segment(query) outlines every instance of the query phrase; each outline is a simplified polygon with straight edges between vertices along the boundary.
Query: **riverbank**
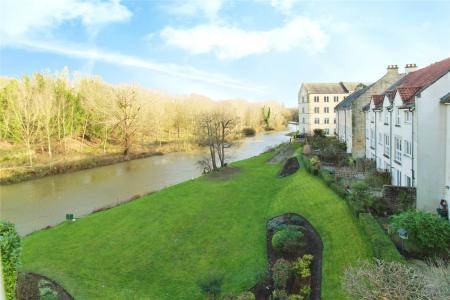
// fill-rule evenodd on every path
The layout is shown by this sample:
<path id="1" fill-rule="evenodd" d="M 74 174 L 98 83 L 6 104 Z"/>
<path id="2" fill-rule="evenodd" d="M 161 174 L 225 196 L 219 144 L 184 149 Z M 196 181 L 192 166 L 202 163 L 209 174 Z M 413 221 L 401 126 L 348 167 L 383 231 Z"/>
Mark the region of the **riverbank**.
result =
<path id="1" fill-rule="evenodd" d="M 166 143 L 135 147 L 126 158 L 119 147 L 110 145 L 106 152 L 98 148 L 98 145 L 85 144 L 83 147 L 91 149 L 83 153 L 75 152 L 71 155 L 67 155 L 58 159 L 57 155 L 52 163 L 39 163 L 39 160 L 33 167 L 27 166 L 25 156 L 22 149 L 12 149 L 4 150 L 8 146 L 0 144 L 0 181 L 0 185 L 8 185 L 49 176 L 57 175 L 119 163 L 121 162 L 178 152 L 183 153 L 200 153 L 204 150 L 197 145 L 173 142 Z M 252 136 L 241 136 L 240 138 L 236 138 L 233 142 L 240 142 Z M 280 133 L 286 131 L 272 131 L 272 133 Z M 21 164 L 17 163 L 22 160 Z M 261 135 L 262 133 L 256 134 Z"/>
<path id="2" fill-rule="evenodd" d="M 33 167 L 17 167 L 12 170 L 2 170 L 2 174 L 0 177 L 0 185 L 5 185 L 18 183 L 29 180 L 41 178 L 47 176 L 62 174 L 76 171 L 98 167 L 117 163 L 129 160 L 139 159 L 158 155 L 162 155 L 165 153 L 158 151 L 150 150 L 146 152 L 130 153 L 127 158 L 122 153 L 110 153 L 102 155 L 97 155 L 90 157 L 77 160 L 65 161 L 56 162 L 50 165 L 37 165 Z"/>
<path id="3" fill-rule="evenodd" d="M 289 211 L 306 217 L 320 234 L 324 244 L 322 299 L 348 299 L 342 289 L 340 279 L 345 268 L 359 259 L 371 257 L 370 244 L 361 232 L 345 201 L 328 188 L 321 180 L 309 174 L 302 169 L 293 175 L 282 178 L 276 176 L 282 165 L 266 162 L 274 153 L 267 153 L 230 164 L 237 170 L 228 176 L 217 177 L 205 176 L 184 182 L 111 209 L 92 214 L 72 222 L 67 222 L 50 229 L 33 233 L 23 239 L 23 271 L 39 273 L 58 282 L 76 299 L 199 299 L 203 297 L 197 282 L 211 272 L 216 271 L 224 275 L 223 293 L 240 292 L 250 289 L 256 282 L 256 275 L 267 269 L 266 245 L 266 220 Z"/>

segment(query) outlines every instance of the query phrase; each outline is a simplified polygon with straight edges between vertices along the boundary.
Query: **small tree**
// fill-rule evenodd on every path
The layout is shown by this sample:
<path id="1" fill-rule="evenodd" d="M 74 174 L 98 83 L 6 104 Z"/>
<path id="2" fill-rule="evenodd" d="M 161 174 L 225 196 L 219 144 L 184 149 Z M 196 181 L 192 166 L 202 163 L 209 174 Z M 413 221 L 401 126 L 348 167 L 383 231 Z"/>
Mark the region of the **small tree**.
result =
<path id="1" fill-rule="evenodd" d="M 0 246 L 1 262 L 3 274 L 3 278 L 6 295 L 6 299 L 11 300 L 15 299 L 15 295 L 17 278 L 17 268 L 20 263 L 21 246 L 20 245 L 20 238 L 15 229 L 15 227 L 11 222 L 0 221 Z"/>
<path id="2" fill-rule="evenodd" d="M 116 104 L 117 108 L 114 113 L 115 121 L 115 126 L 119 131 L 121 141 L 123 148 L 123 154 L 127 159 L 133 140 L 134 136 L 137 130 L 137 123 L 139 115 L 140 107 L 137 102 L 137 92 L 135 88 L 130 88 L 127 87 L 116 90 Z"/>

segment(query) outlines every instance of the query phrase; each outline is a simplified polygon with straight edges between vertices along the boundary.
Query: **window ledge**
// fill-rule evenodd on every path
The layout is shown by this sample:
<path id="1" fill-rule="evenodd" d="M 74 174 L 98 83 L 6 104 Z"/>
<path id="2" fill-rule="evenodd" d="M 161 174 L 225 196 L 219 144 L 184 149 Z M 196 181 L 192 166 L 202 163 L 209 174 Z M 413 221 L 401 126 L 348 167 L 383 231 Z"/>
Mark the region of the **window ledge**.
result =
<path id="1" fill-rule="evenodd" d="M 402 164 L 400 161 L 396 160 L 394 160 L 395 163 L 401 166 Z"/>
<path id="2" fill-rule="evenodd" d="M 389 155 L 383 154 L 384 157 L 389 158 Z"/>
<path id="3" fill-rule="evenodd" d="M 388 123 L 384 123 L 384 125 L 388 126 L 389 124 Z"/>
<path id="4" fill-rule="evenodd" d="M 396 124 L 395 127 L 401 127 L 400 124 Z"/>

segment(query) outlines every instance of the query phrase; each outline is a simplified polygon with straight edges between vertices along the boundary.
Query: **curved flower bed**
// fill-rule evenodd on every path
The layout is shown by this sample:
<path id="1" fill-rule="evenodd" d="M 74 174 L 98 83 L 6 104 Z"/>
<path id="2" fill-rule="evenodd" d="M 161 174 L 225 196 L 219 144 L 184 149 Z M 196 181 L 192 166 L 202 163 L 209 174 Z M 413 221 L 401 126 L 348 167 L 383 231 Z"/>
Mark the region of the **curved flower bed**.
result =
<path id="1" fill-rule="evenodd" d="M 287 213 L 276 217 L 267 221 L 267 242 L 268 270 L 266 276 L 250 290 L 255 294 L 257 300 L 262 300 L 269 299 L 276 289 L 276 283 L 274 280 L 274 266 L 280 259 L 290 264 L 295 266 L 299 258 L 305 257 L 305 255 L 312 255 L 313 259 L 309 267 L 311 275 L 307 278 L 307 282 L 310 287 L 309 299 L 314 300 L 321 300 L 322 261 L 323 243 L 318 233 L 310 223 L 303 217 L 294 213 Z M 274 248 L 272 239 L 275 233 L 282 227 L 291 226 L 302 227 L 303 239 L 303 245 L 295 249 L 295 253 L 287 253 Z M 287 283 L 285 288 L 285 292 L 290 295 L 295 294 L 301 294 L 301 290 L 304 286 L 305 280 L 292 275 L 291 273 L 288 278 Z"/>

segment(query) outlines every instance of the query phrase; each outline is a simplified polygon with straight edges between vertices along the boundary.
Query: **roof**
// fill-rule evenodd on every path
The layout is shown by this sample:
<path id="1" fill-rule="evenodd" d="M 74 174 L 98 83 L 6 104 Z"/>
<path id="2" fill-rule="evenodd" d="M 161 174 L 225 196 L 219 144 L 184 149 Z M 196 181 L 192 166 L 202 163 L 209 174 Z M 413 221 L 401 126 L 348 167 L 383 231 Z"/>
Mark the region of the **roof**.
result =
<path id="1" fill-rule="evenodd" d="M 447 93 L 447 94 L 440 98 L 440 102 L 444 104 L 450 104 L 450 92 Z"/>
<path id="2" fill-rule="evenodd" d="M 405 76 L 405 80 L 396 88 L 401 97 L 404 102 L 414 102 L 414 96 L 420 91 L 425 88 L 429 86 L 444 75 L 450 71 L 450 57 L 448 58 L 430 65 L 426 67 L 413 72 L 409 73 Z"/>
<path id="3" fill-rule="evenodd" d="M 387 96 L 391 102 L 394 99 L 397 88 L 400 85 L 405 81 L 407 75 L 406 75 L 404 76 L 403 76 L 386 89 L 382 94 L 374 95 L 372 95 L 372 99 L 374 103 L 375 108 L 378 108 L 383 105 L 384 97 Z"/>
<path id="4" fill-rule="evenodd" d="M 363 85 L 363 87 L 356 90 L 347 97 L 341 102 L 337 105 L 336 104 L 335 110 L 343 109 L 351 107 L 353 102 L 356 100 L 367 91 L 370 87 L 370 86 Z"/>
<path id="5" fill-rule="evenodd" d="M 302 87 L 306 89 L 308 93 L 315 94 L 348 94 L 350 90 L 351 91 L 355 90 L 361 83 L 357 82 L 349 82 L 327 83 L 318 83 L 306 82 L 302 84 Z"/>

